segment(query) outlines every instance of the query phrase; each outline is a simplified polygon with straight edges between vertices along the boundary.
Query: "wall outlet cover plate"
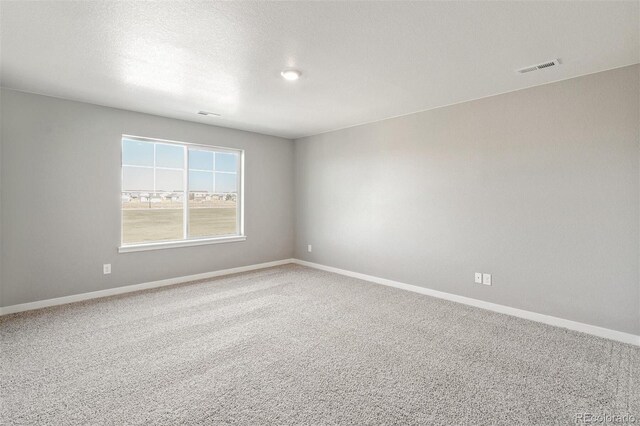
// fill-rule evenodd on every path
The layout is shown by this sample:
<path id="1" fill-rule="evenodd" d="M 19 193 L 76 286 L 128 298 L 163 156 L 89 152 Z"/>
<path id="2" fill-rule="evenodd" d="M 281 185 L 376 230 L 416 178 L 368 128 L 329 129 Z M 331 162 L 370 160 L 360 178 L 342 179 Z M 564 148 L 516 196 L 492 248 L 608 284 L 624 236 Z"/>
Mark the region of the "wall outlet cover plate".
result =
<path id="1" fill-rule="evenodd" d="M 482 274 L 482 283 L 485 285 L 492 285 L 492 278 L 491 274 Z"/>

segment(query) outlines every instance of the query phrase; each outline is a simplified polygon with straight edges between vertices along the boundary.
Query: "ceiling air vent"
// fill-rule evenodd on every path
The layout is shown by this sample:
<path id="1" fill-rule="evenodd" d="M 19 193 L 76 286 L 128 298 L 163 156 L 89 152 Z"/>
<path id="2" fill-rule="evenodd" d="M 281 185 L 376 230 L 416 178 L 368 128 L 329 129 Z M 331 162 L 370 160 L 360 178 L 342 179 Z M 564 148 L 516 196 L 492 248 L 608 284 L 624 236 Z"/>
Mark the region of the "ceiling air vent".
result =
<path id="1" fill-rule="evenodd" d="M 217 113 L 206 111 L 199 111 L 198 113 L 199 115 L 208 116 L 220 117 L 222 115 Z"/>
<path id="2" fill-rule="evenodd" d="M 543 69 L 551 67 L 560 65 L 560 63 L 559 59 L 553 59 L 555 60 L 545 62 L 540 64 L 530 66 L 522 68 L 517 70 L 518 73 L 526 73 Z"/>

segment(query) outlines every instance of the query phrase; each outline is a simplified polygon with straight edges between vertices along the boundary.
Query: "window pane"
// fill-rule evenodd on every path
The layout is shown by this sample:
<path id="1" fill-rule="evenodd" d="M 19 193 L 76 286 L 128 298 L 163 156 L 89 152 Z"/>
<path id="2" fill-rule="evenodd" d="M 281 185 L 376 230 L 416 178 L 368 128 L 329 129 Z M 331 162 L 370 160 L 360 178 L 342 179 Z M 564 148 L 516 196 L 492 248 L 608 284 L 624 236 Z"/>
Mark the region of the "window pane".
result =
<path id="1" fill-rule="evenodd" d="M 231 235 L 236 235 L 242 225 L 237 221 L 239 190 L 240 153 L 216 151 L 183 144 L 158 141 L 140 141 L 123 137 L 122 142 L 122 244 L 134 244 Z M 185 175 L 188 179 L 188 184 L 185 188 Z M 189 226 L 184 227 L 186 219 Z M 188 235 L 183 234 L 188 228 Z M 185 202 L 189 208 L 185 210 Z"/>
<path id="2" fill-rule="evenodd" d="M 210 151 L 207 151 L 191 149 L 189 151 L 189 169 L 205 170 L 209 171 L 213 171 L 214 159 L 214 153 Z"/>
<path id="3" fill-rule="evenodd" d="M 236 194 L 212 194 L 190 193 L 189 200 L 189 237 L 203 237 L 227 235 L 232 235 L 237 233 L 236 200 Z"/>
<path id="4" fill-rule="evenodd" d="M 189 192 L 193 192 L 214 193 L 213 172 L 189 171 Z"/>
<path id="5" fill-rule="evenodd" d="M 152 168 L 154 159 L 153 147 L 154 143 L 135 141 L 134 140 L 122 139 L 122 164 L 125 165 L 148 166 Z"/>
<path id="6" fill-rule="evenodd" d="M 127 166 L 123 166 L 123 176 L 122 191 L 154 191 L 153 174 L 153 168 L 147 168 Z"/>
<path id="7" fill-rule="evenodd" d="M 237 175 L 234 173 L 223 173 L 215 172 L 215 193 L 222 193 L 237 192 Z"/>
<path id="8" fill-rule="evenodd" d="M 236 172 L 237 170 L 238 154 L 230 153 L 218 153 L 218 151 L 215 155 L 215 171 Z"/>
<path id="9" fill-rule="evenodd" d="M 158 241 L 177 240 L 183 239 L 183 209 L 184 197 L 182 192 L 168 193 L 136 192 L 122 192 L 122 243 L 129 244 Z"/>
<path id="10" fill-rule="evenodd" d="M 183 180 L 183 170 L 172 170 L 156 169 L 156 191 L 160 192 L 164 191 L 171 192 L 182 192 L 184 183 Z"/>
<path id="11" fill-rule="evenodd" d="M 184 169 L 184 148 L 180 146 L 163 144 L 156 144 L 156 167 L 164 167 Z"/>

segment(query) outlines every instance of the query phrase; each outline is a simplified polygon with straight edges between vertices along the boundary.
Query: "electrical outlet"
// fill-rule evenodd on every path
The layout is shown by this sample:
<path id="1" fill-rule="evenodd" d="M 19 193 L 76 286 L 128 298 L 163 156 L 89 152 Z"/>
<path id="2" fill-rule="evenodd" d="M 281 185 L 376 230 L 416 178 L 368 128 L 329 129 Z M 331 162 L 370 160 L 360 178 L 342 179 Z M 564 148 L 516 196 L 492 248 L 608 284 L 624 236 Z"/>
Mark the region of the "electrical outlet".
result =
<path id="1" fill-rule="evenodd" d="M 482 273 L 475 273 L 475 283 L 482 284 Z"/>
<path id="2" fill-rule="evenodd" d="M 103 264 L 103 274 L 111 274 L 111 264 Z"/>
<path id="3" fill-rule="evenodd" d="M 311 253 L 312 251 L 312 245 L 308 245 L 308 252 Z"/>
<path id="4" fill-rule="evenodd" d="M 492 278 L 491 274 L 483 273 L 482 276 L 482 284 L 490 286 L 492 285 Z"/>

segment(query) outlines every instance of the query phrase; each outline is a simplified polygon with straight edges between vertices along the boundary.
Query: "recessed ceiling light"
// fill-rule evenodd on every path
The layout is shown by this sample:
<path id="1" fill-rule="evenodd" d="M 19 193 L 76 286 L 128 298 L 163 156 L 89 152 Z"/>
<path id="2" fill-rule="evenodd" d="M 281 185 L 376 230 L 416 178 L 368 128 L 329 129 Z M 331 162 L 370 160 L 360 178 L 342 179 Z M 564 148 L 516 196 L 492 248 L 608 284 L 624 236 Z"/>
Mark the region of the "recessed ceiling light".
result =
<path id="1" fill-rule="evenodd" d="M 221 114 L 205 111 L 199 111 L 198 114 L 200 115 L 209 116 L 220 117 L 221 115 Z"/>
<path id="2" fill-rule="evenodd" d="M 282 77 L 286 79 L 286 80 L 293 81 L 298 80 L 302 73 L 298 70 L 292 69 L 286 69 L 281 72 Z"/>

